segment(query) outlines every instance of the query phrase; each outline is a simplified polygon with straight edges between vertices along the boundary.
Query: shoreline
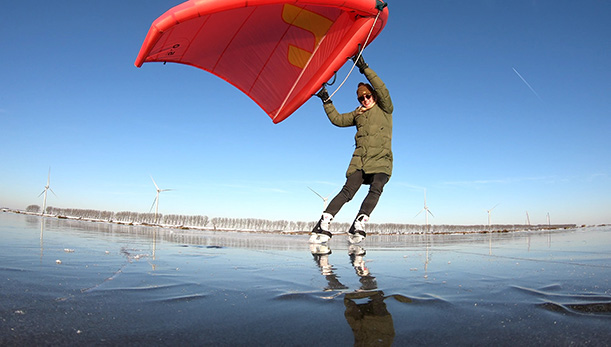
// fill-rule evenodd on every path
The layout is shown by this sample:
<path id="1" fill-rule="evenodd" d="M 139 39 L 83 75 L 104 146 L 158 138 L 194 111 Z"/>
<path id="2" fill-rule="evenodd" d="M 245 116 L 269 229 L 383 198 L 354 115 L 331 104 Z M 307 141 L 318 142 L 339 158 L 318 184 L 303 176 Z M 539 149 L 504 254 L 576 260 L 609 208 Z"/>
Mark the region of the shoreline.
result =
<path id="1" fill-rule="evenodd" d="M 605 226 L 608 224 L 594 225 L 560 224 L 542 225 L 494 225 L 489 226 L 483 225 L 415 225 L 409 224 L 371 223 L 368 234 L 373 235 L 419 235 L 428 234 L 435 235 L 503 233 L 537 231 L 549 231 L 586 228 L 591 227 Z M 41 217 L 82 221 L 94 223 L 104 223 L 128 226 L 156 227 L 167 229 L 215 232 L 239 232 L 246 233 L 286 235 L 307 235 L 315 222 L 268 221 L 272 223 L 282 222 L 288 227 L 291 223 L 295 226 L 306 226 L 305 230 L 274 229 L 250 228 L 235 228 L 215 226 L 213 222 L 207 222 L 210 226 L 181 225 L 157 223 L 127 221 L 108 219 L 91 218 L 79 216 L 73 216 L 58 214 L 44 214 L 6 208 L 1 208 L 1 212 L 27 215 Z M 339 223 L 335 226 L 345 230 L 349 227 L 348 223 Z M 390 231 L 395 227 L 396 231 L 382 232 L 374 229 L 381 226 Z M 346 233 L 332 229 L 333 235 L 340 235 Z M 237 218 L 234 220 L 253 220 L 246 218 Z"/>

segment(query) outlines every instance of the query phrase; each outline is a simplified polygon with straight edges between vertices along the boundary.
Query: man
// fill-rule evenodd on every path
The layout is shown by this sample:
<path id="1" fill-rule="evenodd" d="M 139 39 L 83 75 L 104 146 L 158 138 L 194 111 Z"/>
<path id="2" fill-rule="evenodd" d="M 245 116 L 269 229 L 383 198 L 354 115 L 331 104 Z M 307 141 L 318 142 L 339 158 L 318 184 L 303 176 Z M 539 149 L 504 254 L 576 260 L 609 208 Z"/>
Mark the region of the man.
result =
<path id="1" fill-rule="evenodd" d="M 368 194 L 364 200 L 356 217 L 349 230 L 349 242 L 354 243 L 360 243 L 366 236 L 365 225 L 376 205 L 382 192 L 392 173 L 393 157 L 391 148 L 392 132 L 392 119 L 393 105 L 388 91 L 385 85 L 373 70 L 368 66 L 361 55 L 352 58 L 359 70 L 368 80 L 371 84 L 359 83 L 357 90 L 357 99 L 360 104 L 354 111 L 341 114 L 335 108 L 324 85 L 317 95 L 323 102 L 324 109 L 331 123 L 339 127 L 355 126 L 357 130 L 355 137 L 355 149 L 346 174 L 347 180 L 341 191 L 331 201 L 313 230 L 310 239 L 310 243 L 326 243 L 332 236 L 329 227 L 331 221 L 345 203 L 351 200 L 364 183 L 370 186 Z"/>

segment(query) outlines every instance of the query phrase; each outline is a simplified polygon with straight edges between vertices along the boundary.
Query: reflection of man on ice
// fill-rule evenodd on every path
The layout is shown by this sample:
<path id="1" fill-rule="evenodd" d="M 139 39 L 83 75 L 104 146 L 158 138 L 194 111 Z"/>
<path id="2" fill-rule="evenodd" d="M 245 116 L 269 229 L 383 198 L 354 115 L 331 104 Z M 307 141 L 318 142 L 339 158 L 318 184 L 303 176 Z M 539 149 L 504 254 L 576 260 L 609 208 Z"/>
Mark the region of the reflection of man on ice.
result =
<path id="1" fill-rule="evenodd" d="M 395 335 L 394 324 L 391 315 L 384 302 L 384 292 L 377 290 L 377 282 L 366 266 L 364 257 L 366 253 L 362 247 L 352 244 L 349 249 L 349 257 L 361 284 L 361 288 L 356 291 L 344 295 L 345 310 L 344 315 L 354 334 L 354 346 L 391 346 Z M 311 245 L 310 249 L 315 261 L 328 282 L 328 286 L 323 290 L 343 290 L 348 288 L 340 282 L 334 271 L 333 265 L 329 262 L 330 248 L 326 245 Z"/>
<path id="2" fill-rule="evenodd" d="M 358 292 L 346 294 L 344 298 L 344 304 L 346 308 L 344 315 L 354 334 L 355 341 L 354 346 L 391 346 L 395 336 L 394 326 L 392 317 L 384 302 L 385 297 L 383 291 L 374 291 L 372 292 Z M 367 300 L 363 303 L 356 303 L 365 300 Z"/>
<path id="3" fill-rule="evenodd" d="M 353 243 L 359 243 L 366 237 L 365 226 L 382 193 L 384 185 L 388 182 L 392 172 L 393 158 L 391 147 L 392 133 L 392 121 L 393 105 L 388 91 L 385 85 L 375 72 L 365 63 L 362 55 L 352 57 L 360 71 L 367 78 L 370 83 L 360 83 L 357 88 L 357 98 L 360 104 L 354 111 L 340 114 L 333 104 L 324 85 L 317 95 L 322 99 L 325 111 L 331 123 L 339 127 L 356 126 L 355 149 L 346 174 L 347 180 L 341 191 L 337 194 L 326 208 L 312 232 L 310 243 L 325 243 L 333 236 L 329 230 L 329 224 L 345 203 L 351 200 L 363 184 L 370 185 L 369 191 L 361 206 L 353 223 L 349 230 L 349 240 Z"/>

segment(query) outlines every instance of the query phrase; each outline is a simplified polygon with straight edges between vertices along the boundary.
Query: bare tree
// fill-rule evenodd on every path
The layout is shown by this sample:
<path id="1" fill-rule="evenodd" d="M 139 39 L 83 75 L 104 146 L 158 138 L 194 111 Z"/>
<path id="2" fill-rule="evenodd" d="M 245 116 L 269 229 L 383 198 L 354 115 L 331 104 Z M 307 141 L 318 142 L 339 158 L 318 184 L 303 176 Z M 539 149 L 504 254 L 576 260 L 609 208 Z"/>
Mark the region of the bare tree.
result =
<path id="1" fill-rule="evenodd" d="M 38 205 L 30 205 L 26 207 L 26 212 L 39 213 L 40 213 L 41 207 Z"/>

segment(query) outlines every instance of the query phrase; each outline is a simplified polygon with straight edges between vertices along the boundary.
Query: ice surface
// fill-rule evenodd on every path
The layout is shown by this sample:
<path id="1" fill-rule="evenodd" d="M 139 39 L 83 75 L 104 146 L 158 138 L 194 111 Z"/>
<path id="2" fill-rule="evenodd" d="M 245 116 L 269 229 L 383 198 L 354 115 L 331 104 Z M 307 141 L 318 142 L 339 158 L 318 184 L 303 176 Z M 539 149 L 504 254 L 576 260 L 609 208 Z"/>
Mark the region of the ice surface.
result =
<path id="1" fill-rule="evenodd" d="M 3 294 L 0 303 L 0 345 L 166 344 L 179 345 L 374 345 L 608 345 L 611 340 L 611 254 L 611 227 L 497 234 L 370 236 L 357 248 L 349 246 L 345 235 L 335 235 L 325 249 L 308 245 L 308 235 L 288 235 L 189 231 L 64 220 L 0 213 L 0 285 Z"/>

